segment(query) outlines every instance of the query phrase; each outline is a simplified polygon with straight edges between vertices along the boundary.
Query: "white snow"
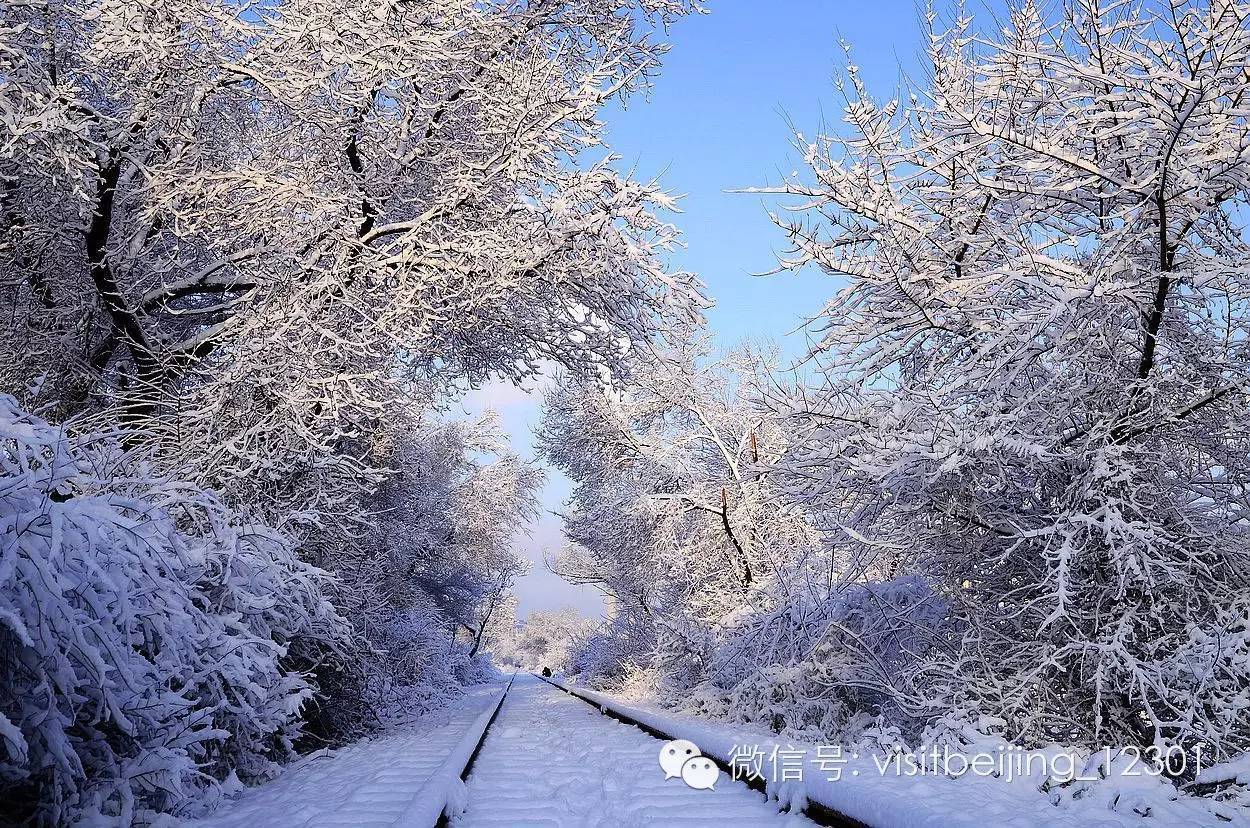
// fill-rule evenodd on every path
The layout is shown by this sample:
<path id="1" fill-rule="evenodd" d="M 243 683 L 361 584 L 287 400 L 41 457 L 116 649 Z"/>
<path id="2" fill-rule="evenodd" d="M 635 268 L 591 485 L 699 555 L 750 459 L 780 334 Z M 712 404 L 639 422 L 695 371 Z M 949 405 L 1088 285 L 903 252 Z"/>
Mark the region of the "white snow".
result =
<path id="1" fill-rule="evenodd" d="M 844 753 L 837 781 L 832 781 L 827 752 L 823 761 L 817 746 L 779 740 L 772 734 L 724 723 L 711 722 L 658 709 L 653 706 L 622 700 L 560 681 L 560 685 L 590 701 L 675 737 L 696 742 L 704 753 L 731 764 L 735 746 L 755 746 L 770 756 L 775 748 L 802 752 L 802 782 L 777 782 L 777 769 L 766 761 L 760 769 L 769 782 L 770 795 L 787 802 L 804 797 L 876 828 L 1012 828 L 1067 828 L 1075 824 L 1090 828 L 1162 828 L 1166 826 L 1250 826 L 1250 821 L 1232 808 L 1207 799 L 1180 797 L 1169 783 L 1152 776 L 1123 775 L 1124 768 L 1112 769 L 1111 778 L 1091 784 L 1088 795 L 1074 801 L 1070 797 L 1055 806 L 1030 778 L 1005 779 L 969 774 L 955 780 L 941 775 L 907 775 L 896 773 L 892 765 L 882 772 L 871 757 L 854 758 Z"/>
<path id="2" fill-rule="evenodd" d="M 1214 765 L 1199 772 L 1196 781 L 1203 784 L 1226 782 L 1235 782 L 1239 784 L 1250 784 L 1250 752 L 1247 752 L 1230 761 Z"/>
<path id="3" fill-rule="evenodd" d="M 188 824 L 200 828 L 301 828 L 315 826 L 349 826 L 353 828 L 379 828 L 398 825 L 427 828 L 435 823 L 448 796 L 458 795 L 459 775 L 500 696 L 501 686 L 489 685 L 472 689 L 461 702 L 378 738 L 362 740 L 338 750 L 315 753 L 287 768 L 276 781 L 249 790 L 203 819 Z"/>
<path id="4" fill-rule="evenodd" d="M 722 775 L 713 790 L 695 790 L 678 778 L 666 779 L 657 761 L 662 743 L 636 728 L 602 715 L 589 705 L 532 676 L 518 675 L 468 779 L 468 811 L 451 821 L 454 828 L 547 826 L 557 827 L 663 825 L 812 826 L 803 816 L 781 813 L 759 793 Z"/>

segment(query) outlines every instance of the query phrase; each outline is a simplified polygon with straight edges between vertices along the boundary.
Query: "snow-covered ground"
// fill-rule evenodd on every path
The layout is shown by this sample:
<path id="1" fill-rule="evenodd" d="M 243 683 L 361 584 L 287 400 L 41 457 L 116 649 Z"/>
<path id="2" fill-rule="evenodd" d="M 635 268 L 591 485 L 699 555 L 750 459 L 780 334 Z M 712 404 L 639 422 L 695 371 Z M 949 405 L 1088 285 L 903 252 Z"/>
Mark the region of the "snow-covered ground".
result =
<path id="1" fill-rule="evenodd" d="M 665 733 L 695 742 L 704 754 L 732 764 L 736 745 L 755 745 L 767 754 L 774 747 L 802 750 L 803 781 L 778 784 L 777 765 L 761 764 L 773 801 L 722 773 L 711 790 L 691 788 L 680 778 L 666 778 L 658 760 L 663 742 L 597 711 L 593 706 L 532 675 L 519 674 L 487 730 L 503 688 L 500 684 L 478 687 L 457 704 L 383 736 L 304 758 L 271 783 L 244 792 L 192 826 L 196 828 L 332 828 L 431 828 L 449 801 L 453 828 L 608 828 L 612 826 L 813 826 L 802 815 L 779 812 L 777 800 L 800 803 L 804 796 L 877 828 L 1013 826 L 1039 828 L 1080 825 L 1095 828 L 1238 827 L 1250 824 L 1236 809 L 1173 794 L 1160 780 L 1140 777 L 1109 778 L 1089 786 L 1087 795 L 1053 804 L 1028 778 L 1008 783 L 992 777 L 971 776 L 958 780 L 882 772 L 868 759 L 838 761 L 840 779 L 830 781 L 828 756 L 821 762 L 814 746 L 776 743 L 772 736 L 740 727 L 693 718 L 571 686 L 571 691 Z M 465 786 L 458 779 L 483 731 L 487 734 Z"/>
<path id="2" fill-rule="evenodd" d="M 957 780 L 933 773 L 921 775 L 899 772 L 891 764 L 882 769 L 873 758 L 820 750 L 819 746 L 779 742 L 774 735 L 749 728 L 680 715 L 649 704 L 624 700 L 560 682 L 582 697 L 667 734 L 697 743 L 703 753 L 733 765 L 735 752 L 747 747 L 758 748 L 764 757 L 758 769 L 769 781 L 770 794 L 788 802 L 809 799 L 876 828 L 1009 828 L 1168 828 L 1177 827 L 1250 828 L 1245 809 L 1199 797 L 1178 796 L 1174 787 L 1155 776 L 1136 773 L 1122 763 L 1119 774 L 1057 793 L 1045 794 L 1038 790 L 1039 780 L 1027 777 L 1011 779 L 970 773 Z M 801 767 L 801 779 L 780 782 L 786 767 Z M 778 747 L 795 759 L 774 764 L 769 759 Z"/>
<path id="3" fill-rule="evenodd" d="M 520 674 L 490 731 L 468 780 L 468 806 L 465 813 L 451 822 L 455 828 L 549 828 L 605 828 L 620 826 L 810 826 L 814 824 L 798 815 L 782 814 L 759 793 L 722 775 L 712 790 L 690 788 L 679 778 L 666 779 L 657 761 L 663 743 L 636 728 L 606 717 L 585 703 L 532 676 Z"/>
<path id="4" fill-rule="evenodd" d="M 467 756 L 463 749 L 471 750 L 503 688 L 498 685 L 487 685 L 472 689 L 459 703 L 377 738 L 362 740 L 335 751 L 313 754 L 288 767 L 277 780 L 243 792 L 238 798 L 224 803 L 211 815 L 187 825 L 197 828 L 317 828 L 335 826 L 366 828 L 411 824 L 423 828 L 433 824 L 448 789 L 439 771 L 452 754 L 464 753 L 453 773 L 456 780 Z M 434 818 L 423 818 L 433 805 Z"/>

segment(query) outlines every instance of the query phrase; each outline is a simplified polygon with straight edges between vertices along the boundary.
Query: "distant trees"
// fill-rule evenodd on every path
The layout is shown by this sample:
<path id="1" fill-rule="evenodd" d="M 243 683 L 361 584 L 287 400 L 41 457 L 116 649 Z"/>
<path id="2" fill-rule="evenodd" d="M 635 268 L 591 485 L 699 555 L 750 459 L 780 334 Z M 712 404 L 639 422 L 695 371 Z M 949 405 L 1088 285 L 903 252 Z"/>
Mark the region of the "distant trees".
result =
<path id="1" fill-rule="evenodd" d="M 511 664 L 523 669 L 534 671 L 545 670 L 544 675 L 549 675 L 553 672 L 567 672 L 570 668 L 570 659 L 598 625 L 600 621 L 581 616 L 575 609 L 533 612 L 493 642 L 493 654 L 503 664 Z"/>
<path id="2" fill-rule="evenodd" d="M 565 562 L 569 577 L 599 585 L 622 607 L 651 603 L 652 576 L 669 563 L 698 569 L 688 573 L 691 583 L 701 583 L 703 596 L 741 593 L 767 572 L 771 544 L 759 542 L 760 518 L 751 512 L 759 475 L 753 471 L 774 442 L 774 434 L 762 432 L 763 421 L 741 405 L 732 384 L 745 378 L 728 366 L 708 365 L 706 344 L 696 343 L 662 355 L 622 389 L 570 385 L 550 397 L 539 437 L 544 457 L 578 482 L 565 530 L 583 549 L 618 558 L 623 566 L 638 573 L 631 583 L 617 583 L 585 573 L 579 576 L 575 557 Z M 655 558 L 685 544 L 690 547 L 666 561 Z"/>
<path id="3" fill-rule="evenodd" d="M 743 352 L 714 363 L 706 344 L 696 342 L 663 355 L 620 390 L 568 384 L 550 397 L 540 433 L 543 456 L 576 482 L 565 516 L 566 534 L 572 543 L 554 562 L 554 569 L 570 581 L 594 585 L 611 598 L 609 627 L 590 641 L 580 664 L 591 673 L 613 676 L 624 666 L 657 668 L 672 688 L 689 688 L 703 680 L 745 612 L 772 612 L 803 593 L 828 595 L 840 574 L 821 553 L 821 538 L 801 511 L 781 502 L 766 472 L 788 446 L 776 420 L 751 403 L 753 383 L 767 380 L 768 364 L 757 356 Z M 743 669 L 756 662 L 745 658 Z"/>
<path id="4" fill-rule="evenodd" d="M 386 430 L 389 473 L 373 504 L 376 515 L 368 532 L 342 548 L 327 563 L 338 582 L 338 602 L 374 646 L 347 665 L 337 665 L 322 678 L 323 690 L 330 694 L 326 718 L 317 717 L 320 728 L 341 737 L 359 726 L 356 717 L 344 715 L 350 708 L 366 719 L 372 715 L 360 702 L 376 709 L 403 708 L 408 715 L 444 702 L 457 685 L 482 673 L 479 655 L 484 637 L 508 606 L 512 584 L 529 564 L 511 550 L 516 537 L 523 536 L 536 513 L 537 493 L 543 479 L 541 470 L 510 452 L 493 414 L 471 419 L 450 419 L 435 412 L 420 412 L 394 421 Z"/>

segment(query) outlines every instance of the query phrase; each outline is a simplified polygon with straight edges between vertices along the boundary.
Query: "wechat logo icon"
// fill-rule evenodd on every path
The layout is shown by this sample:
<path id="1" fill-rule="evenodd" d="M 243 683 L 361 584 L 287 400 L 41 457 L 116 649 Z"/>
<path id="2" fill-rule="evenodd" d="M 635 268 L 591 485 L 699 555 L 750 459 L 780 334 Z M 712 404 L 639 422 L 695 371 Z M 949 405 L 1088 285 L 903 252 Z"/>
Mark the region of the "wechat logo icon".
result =
<path id="1" fill-rule="evenodd" d="M 678 739 L 665 743 L 660 750 L 659 763 L 665 774 L 665 779 L 680 778 L 691 788 L 713 790 L 719 776 L 720 770 L 714 761 L 702 755 L 700 749 L 691 741 Z"/>

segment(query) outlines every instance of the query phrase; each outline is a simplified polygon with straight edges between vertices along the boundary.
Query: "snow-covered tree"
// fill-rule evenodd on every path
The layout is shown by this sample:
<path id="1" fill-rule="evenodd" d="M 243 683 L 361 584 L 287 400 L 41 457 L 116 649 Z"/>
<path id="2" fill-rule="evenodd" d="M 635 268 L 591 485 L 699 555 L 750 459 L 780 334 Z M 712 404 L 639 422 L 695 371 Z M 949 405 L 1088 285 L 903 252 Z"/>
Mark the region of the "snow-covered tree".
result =
<path id="1" fill-rule="evenodd" d="M 538 0 L 514 3 L 286 0 L 243 7 L 226 0 L 69 1 L 7 4 L 0 17 L 7 138 L 0 146 L 4 233 L 0 270 L 14 307 L 5 317 L 3 378 L 12 391 L 38 385 L 31 402 L 123 420 L 172 467 L 185 467 L 271 519 L 326 531 L 358 532 L 364 502 L 380 482 L 372 437 L 406 380 L 478 381 L 492 371 L 519 378 L 549 359 L 576 373 L 618 368 L 672 316 L 686 316 L 700 301 L 692 278 L 664 270 L 658 255 L 675 236 L 651 211 L 671 203 L 655 186 L 624 179 L 605 162 L 579 163 L 601 147 L 600 108 L 646 83 L 665 48 L 649 39 L 648 28 L 689 10 L 685 0 Z"/>
<path id="2" fill-rule="evenodd" d="M 945 28 L 931 15 L 932 82 L 901 100 L 873 103 L 851 66 L 840 87 L 847 97 L 843 133 L 797 141 L 811 170 L 764 191 L 799 199 L 776 218 L 795 246 L 784 266 L 814 265 L 847 281 L 819 318 L 822 336 L 814 355 L 823 383 L 783 405 L 796 437 L 782 462 L 790 497 L 807 504 L 858 565 L 924 577 L 950 606 L 951 641 L 885 688 L 900 706 L 922 720 L 938 709 L 1001 717 L 1018 738 L 1146 745 L 1201 744 L 1222 757 L 1250 747 L 1244 696 L 1250 672 L 1246 456 L 1250 250 L 1242 223 L 1250 182 L 1250 5 L 1234 2 L 1107 3 L 1075 0 L 1049 14 L 1031 2 L 1015 3 L 1003 29 L 979 35 L 964 16 Z"/>
<path id="3" fill-rule="evenodd" d="M 217 509 L 239 522 L 262 521 L 283 555 L 294 549 L 311 565 L 288 578 L 256 576 L 280 607 L 324 592 L 354 625 L 352 659 L 328 658 L 345 640 L 309 635 L 283 653 L 283 675 L 318 685 L 315 731 L 329 721 L 352 729 L 367 712 L 337 707 L 366 694 L 373 668 L 400 683 L 471 671 L 520 564 L 506 547 L 532 511 L 537 473 L 473 428 L 442 422 L 451 394 L 494 376 L 519 380 L 552 363 L 574 376 L 622 375 L 669 323 L 696 318 L 703 303 L 696 280 L 662 262 L 677 233 L 655 214 L 673 203 L 657 186 L 616 173 L 599 118 L 604 107 L 647 86 L 666 48 L 651 32 L 695 8 L 695 0 L 411 0 L 264 0 L 21 0 L 0 8 L 0 389 L 65 427 L 67 441 L 102 432 L 149 465 L 129 482 L 140 494 L 167 477 L 184 481 L 185 494 L 158 503 L 172 514 Z M 255 713 L 277 756 L 298 729 L 266 708 Z M 116 778 L 110 766 L 67 766 L 63 790 Z M 231 580 L 214 599 L 222 607 L 257 603 L 248 586 Z M 133 550 L 135 578 L 163 567 L 161 537 L 147 560 Z M 248 775 L 254 745 L 249 734 L 227 764 Z M 286 649 L 284 632 L 256 631 L 274 653 Z M 145 795 L 141 808 L 170 809 L 182 800 Z M 51 659 L 71 644 L 51 637 L 40 642 Z M 158 645 L 173 658 L 191 641 Z"/>
<path id="4" fill-rule="evenodd" d="M 723 649 L 746 627 L 782 608 L 827 598 L 839 576 L 802 511 L 782 501 L 764 472 L 787 448 L 786 435 L 755 406 L 751 383 L 764 372 L 757 357 L 743 352 L 714 363 L 706 345 L 697 343 L 665 355 L 619 390 L 567 383 L 549 398 L 541 435 L 545 456 L 576 483 L 565 519 L 570 546 L 555 559 L 553 568 L 567 579 L 599 588 L 611 599 L 608 625 L 589 640 L 578 667 L 600 680 L 621 679 L 639 671 L 652 670 L 679 696 L 701 681 L 733 686 L 741 673 L 713 675 Z M 736 660 L 740 669 L 751 671 L 774 656 L 762 651 Z"/>
<path id="5" fill-rule="evenodd" d="M 511 550 L 516 539 L 525 535 L 535 515 L 542 471 L 509 451 L 494 414 L 472 419 L 451 419 L 436 411 L 422 408 L 387 426 L 393 438 L 387 460 L 392 472 L 375 500 L 376 519 L 368 535 L 357 540 L 328 563 L 341 586 L 336 590 L 341 608 L 372 647 L 348 673 L 336 672 L 323 678 L 333 684 L 326 724 L 332 734 L 350 735 L 374 715 L 403 707 L 405 715 L 444 702 L 459 684 L 482 674 L 475 660 L 511 605 L 510 589 L 527 564 Z"/>

